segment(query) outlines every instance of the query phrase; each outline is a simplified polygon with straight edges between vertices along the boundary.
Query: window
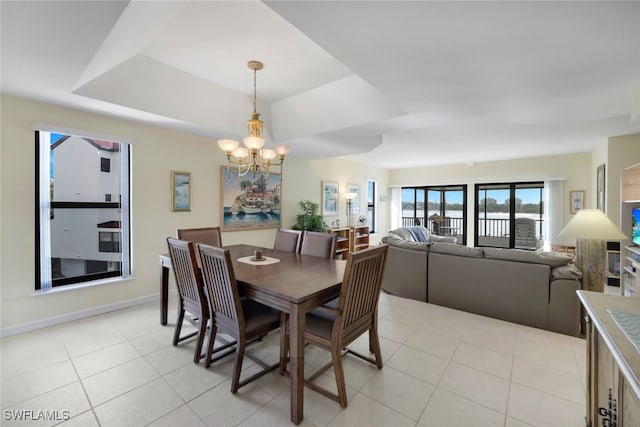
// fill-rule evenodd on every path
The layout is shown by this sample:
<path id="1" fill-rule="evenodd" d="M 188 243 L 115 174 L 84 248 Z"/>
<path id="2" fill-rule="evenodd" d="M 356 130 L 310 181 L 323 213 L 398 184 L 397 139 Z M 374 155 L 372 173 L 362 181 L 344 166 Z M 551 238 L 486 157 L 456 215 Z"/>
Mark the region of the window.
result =
<path id="1" fill-rule="evenodd" d="M 370 233 L 376 233 L 376 182 L 373 180 L 367 180 L 367 221 L 369 225 L 370 229 Z"/>
<path id="2" fill-rule="evenodd" d="M 101 172 L 110 172 L 111 170 L 111 160 L 108 158 L 101 158 L 100 161 L 100 168 Z"/>
<path id="3" fill-rule="evenodd" d="M 544 182 L 531 182 L 527 183 L 476 184 L 476 206 L 475 210 L 476 224 L 475 230 L 476 236 L 476 246 L 486 246 L 508 248 L 515 248 L 535 250 L 540 246 L 544 224 Z"/>
<path id="4" fill-rule="evenodd" d="M 35 133 L 37 178 L 36 183 L 36 216 L 38 223 L 36 261 L 36 290 L 45 290 L 55 287 L 114 277 L 125 277 L 130 275 L 129 170 L 130 147 L 128 143 L 107 138 L 97 138 L 84 135 L 81 131 L 59 132 L 46 125 L 39 125 Z"/>
<path id="5" fill-rule="evenodd" d="M 466 244 L 466 193 L 467 189 L 466 185 L 447 185 L 443 186 L 402 187 L 402 226 L 424 226 L 431 233 L 444 236 L 453 236 L 457 238 L 457 243 Z"/>

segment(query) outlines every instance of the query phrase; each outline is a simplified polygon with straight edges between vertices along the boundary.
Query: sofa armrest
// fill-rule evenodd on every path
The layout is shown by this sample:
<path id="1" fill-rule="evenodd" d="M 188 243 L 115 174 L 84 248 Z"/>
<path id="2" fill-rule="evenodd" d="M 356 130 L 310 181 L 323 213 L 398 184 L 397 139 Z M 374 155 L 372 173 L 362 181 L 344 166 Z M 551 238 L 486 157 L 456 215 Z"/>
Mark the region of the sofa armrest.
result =
<path id="1" fill-rule="evenodd" d="M 581 288 L 581 280 L 559 279 L 550 281 L 549 310 L 549 330 L 564 334 L 576 336 L 580 336 L 580 305 L 576 291 Z"/>
<path id="2" fill-rule="evenodd" d="M 382 289 L 387 292 L 394 295 L 422 301 L 427 301 L 427 263 L 428 249 L 416 250 L 390 245 L 388 249 L 384 274 L 382 282 Z"/>

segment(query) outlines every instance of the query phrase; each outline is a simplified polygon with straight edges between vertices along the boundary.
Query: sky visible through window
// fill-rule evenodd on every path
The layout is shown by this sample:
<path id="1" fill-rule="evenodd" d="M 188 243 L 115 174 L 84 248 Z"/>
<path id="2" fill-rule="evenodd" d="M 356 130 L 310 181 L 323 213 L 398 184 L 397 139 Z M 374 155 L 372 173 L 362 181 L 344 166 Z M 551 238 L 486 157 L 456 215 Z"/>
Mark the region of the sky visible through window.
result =
<path id="1" fill-rule="evenodd" d="M 50 155 L 50 179 L 54 179 L 54 152 L 55 151 L 51 150 Z M 58 140 L 62 138 L 64 135 L 60 134 L 52 133 L 50 135 L 50 145 L 51 145 L 55 144 Z"/>

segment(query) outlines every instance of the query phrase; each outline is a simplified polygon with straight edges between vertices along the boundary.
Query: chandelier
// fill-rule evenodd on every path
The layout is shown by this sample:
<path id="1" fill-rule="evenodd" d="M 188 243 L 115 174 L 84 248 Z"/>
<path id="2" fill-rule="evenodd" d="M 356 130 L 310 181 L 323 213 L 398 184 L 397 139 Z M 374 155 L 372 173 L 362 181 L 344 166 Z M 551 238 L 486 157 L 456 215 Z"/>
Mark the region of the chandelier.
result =
<path id="1" fill-rule="evenodd" d="M 238 141 L 230 139 L 224 139 L 218 140 L 218 145 L 221 150 L 225 152 L 227 159 L 227 176 L 230 177 L 230 170 L 233 165 L 237 170 L 239 178 L 246 175 L 251 172 L 254 178 L 257 174 L 268 176 L 271 171 L 271 167 L 275 167 L 279 168 L 279 172 L 282 173 L 282 167 L 285 157 L 289 150 L 288 146 L 280 145 L 273 146 L 273 149 L 264 148 L 263 127 L 264 123 L 259 118 L 260 114 L 256 110 L 256 73 L 263 68 L 263 64 L 258 61 L 250 61 L 246 64 L 253 72 L 254 76 L 253 81 L 253 112 L 250 120 L 247 121 L 247 136 L 243 139 L 244 147 L 241 147 Z M 279 155 L 279 163 L 272 162 Z"/>

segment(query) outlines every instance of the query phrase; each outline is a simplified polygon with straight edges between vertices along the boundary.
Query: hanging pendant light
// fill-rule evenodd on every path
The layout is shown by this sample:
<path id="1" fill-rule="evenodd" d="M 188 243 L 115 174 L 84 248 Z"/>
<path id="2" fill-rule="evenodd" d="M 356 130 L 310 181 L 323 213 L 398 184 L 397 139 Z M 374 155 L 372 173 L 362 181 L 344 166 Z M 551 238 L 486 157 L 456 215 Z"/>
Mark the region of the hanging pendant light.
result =
<path id="1" fill-rule="evenodd" d="M 239 178 L 246 175 L 251 172 L 254 178 L 257 175 L 263 175 L 268 176 L 271 171 L 271 167 L 276 167 L 281 174 L 282 172 L 282 167 L 285 157 L 289 150 L 288 146 L 282 145 L 275 145 L 273 149 L 263 148 L 265 142 L 263 136 L 263 130 L 264 124 L 260 119 L 260 115 L 257 111 L 256 104 L 256 72 L 264 68 L 263 64 L 258 61 L 249 61 L 247 65 L 253 72 L 253 112 L 250 119 L 247 122 L 247 136 L 243 138 L 244 147 L 241 147 L 238 141 L 230 139 L 222 139 L 218 141 L 218 145 L 221 150 L 225 152 L 227 159 L 227 169 L 229 177 L 231 167 L 237 168 Z M 279 156 L 279 163 L 274 163 L 273 160 Z"/>

